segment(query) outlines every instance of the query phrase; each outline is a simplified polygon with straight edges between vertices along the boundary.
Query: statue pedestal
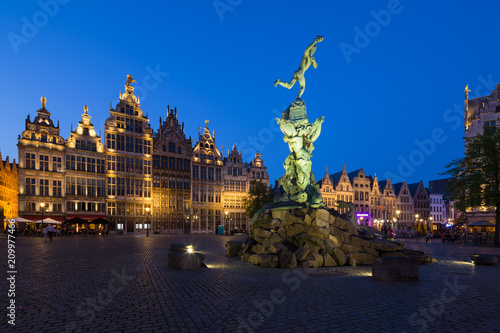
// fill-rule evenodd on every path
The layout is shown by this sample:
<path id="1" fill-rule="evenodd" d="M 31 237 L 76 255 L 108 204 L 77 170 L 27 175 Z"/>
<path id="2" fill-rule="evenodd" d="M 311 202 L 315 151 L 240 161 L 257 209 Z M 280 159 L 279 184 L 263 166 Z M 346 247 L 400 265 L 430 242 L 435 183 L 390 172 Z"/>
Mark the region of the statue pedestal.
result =
<path id="1" fill-rule="evenodd" d="M 431 258 L 427 256 L 422 252 L 418 253 L 404 250 L 404 244 L 376 238 L 378 236 L 362 230 L 358 231 L 358 226 L 351 221 L 342 217 L 333 209 L 305 207 L 295 203 L 295 207 L 287 206 L 282 203 L 278 204 L 270 203 L 256 213 L 252 220 L 252 235 L 238 251 L 238 256 L 241 260 L 265 267 L 281 267 L 285 268 L 302 267 L 311 267 L 373 265 L 377 258 L 388 255 L 411 256 L 418 256 L 429 259 L 428 262 L 432 262 Z"/>
<path id="2" fill-rule="evenodd" d="M 294 122 L 305 122 L 309 123 L 309 121 L 307 117 L 307 113 L 306 106 L 303 100 L 298 99 L 290 105 L 283 113 L 282 115 L 282 119 L 287 120 Z"/>
<path id="3" fill-rule="evenodd" d="M 324 206 L 319 188 L 311 171 L 311 163 L 312 152 L 314 148 L 313 143 L 319 136 L 321 129 L 321 125 L 323 121 L 323 117 L 317 119 L 313 124 L 309 123 L 305 104 L 302 100 L 297 99 L 282 113 L 282 118 L 277 120 L 281 130 L 284 134 L 284 141 L 289 144 L 290 154 L 284 162 L 284 167 L 286 171 L 285 175 L 279 179 L 278 183 L 282 191 L 282 195 L 275 202 L 281 202 L 292 201 L 316 208 Z"/>

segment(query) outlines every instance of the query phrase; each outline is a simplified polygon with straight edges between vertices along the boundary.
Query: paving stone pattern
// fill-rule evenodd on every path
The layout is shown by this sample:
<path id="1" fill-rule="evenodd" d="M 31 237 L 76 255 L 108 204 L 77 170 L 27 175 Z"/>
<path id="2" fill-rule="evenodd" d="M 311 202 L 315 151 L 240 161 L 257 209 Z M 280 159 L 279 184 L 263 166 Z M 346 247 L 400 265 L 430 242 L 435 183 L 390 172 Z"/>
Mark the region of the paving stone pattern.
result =
<path id="1" fill-rule="evenodd" d="M 304 269 L 273 269 L 263 268 L 226 256 L 225 241 L 230 240 L 244 240 L 245 236 L 194 235 L 170 236 L 114 236 L 96 237 L 55 238 L 53 242 L 44 242 L 41 238 L 19 237 L 16 243 L 17 258 L 16 305 L 23 307 L 16 312 L 16 327 L 7 324 L 7 279 L 2 279 L 1 302 L 3 311 L 0 332 L 283 332 L 495 332 L 500 330 L 500 267 L 473 266 L 468 256 L 475 253 L 500 254 L 500 249 L 452 244 L 407 242 L 407 248 L 424 251 L 438 259 L 438 263 L 420 267 L 420 282 L 386 282 L 374 281 L 371 276 L 371 267 L 331 267 Z M 181 271 L 168 267 L 167 252 L 172 243 L 194 244 L 195 251 L 203 252 L 208 268 L 190 271 Z M 0 266 L 5 276 L 7 269 L 7 241 L 0 238 L 0 247 L 3 254 Z"/>

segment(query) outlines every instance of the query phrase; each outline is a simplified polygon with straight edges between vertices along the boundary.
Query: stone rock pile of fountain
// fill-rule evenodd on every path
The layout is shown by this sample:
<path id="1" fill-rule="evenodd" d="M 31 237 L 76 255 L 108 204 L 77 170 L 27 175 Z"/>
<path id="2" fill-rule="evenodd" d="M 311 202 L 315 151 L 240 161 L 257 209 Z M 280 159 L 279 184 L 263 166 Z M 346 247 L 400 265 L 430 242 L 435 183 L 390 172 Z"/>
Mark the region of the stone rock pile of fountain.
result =
<path id="1" fill-rule="evenodd" d="M 426 256 L 424 252 L 405 250 L 404 244 L 382 239 L 371 233 L 361 230 L 352 222 L 341 217 L 335 210 L 308 207 L 291 208 L 275 207 L 264 209 L 257 213 L 252 220 L 252 229 L 251 236 L 244 242 L 227 242 L 228 255 L 239 257 L 244 261 L 265 267 L 281 267 L 285 268 L 304 267 L 340 266 L 347 265 L 372 265 L 377 258 L 385 256 L 401 256 L 417 258 L 419 264 L 426 264 L 436 260 Z"/>

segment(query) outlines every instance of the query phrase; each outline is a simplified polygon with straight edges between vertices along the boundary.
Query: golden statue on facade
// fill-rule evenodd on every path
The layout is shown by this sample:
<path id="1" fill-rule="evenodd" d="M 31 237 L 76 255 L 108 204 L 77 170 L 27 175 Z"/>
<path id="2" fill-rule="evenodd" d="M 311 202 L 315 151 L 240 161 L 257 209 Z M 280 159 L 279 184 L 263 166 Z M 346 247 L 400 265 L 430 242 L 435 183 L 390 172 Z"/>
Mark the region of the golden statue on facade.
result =
<path id="1" fill-rule="evenodd" d="M 135 83 L 133 82 L 137 83 L 136 80 L 133 79 L 132 75 L 127 75 L 127 80 L 125 82 L 125 86 L 129 86 L 133 83 Z"/>

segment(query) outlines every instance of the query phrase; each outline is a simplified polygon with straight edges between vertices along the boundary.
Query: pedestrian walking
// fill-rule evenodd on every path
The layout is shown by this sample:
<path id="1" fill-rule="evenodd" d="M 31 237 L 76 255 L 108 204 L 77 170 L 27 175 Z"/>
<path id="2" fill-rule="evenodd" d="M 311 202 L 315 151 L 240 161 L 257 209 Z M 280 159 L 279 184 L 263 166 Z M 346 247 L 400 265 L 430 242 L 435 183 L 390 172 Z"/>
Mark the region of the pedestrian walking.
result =
<path id="1" fill-rule="evenodd" d="M 56 230 L 55 229 L 52 225 L 50 225 L 47 227 L 46 228 L 48 232 L 48 236 L 50 241 L 54 240 L 53 239 L 54 234 Z"/>
<path id="2" fill-rule="evenodd" d="M 42 229 L 42 235 L 44 239 L 44 241 L 47 241 L 48 232 L 48 228 L 47 230 L 48 227 L 46 227 Z"/>
<path id="3" fill-rule="evenodd" d="M 432 233 L 429 232 L 427 235 L 426 239 L 425 237 L 425 242 L 428 243 L 428 242 L 432 243 L 432 235 L 433 237 Z"/>
<path id="4" fill-rule="evenodd" d="M 390 224 L 387 228 L 387 239 L 392 240 L 390 241 L 394 241 L 394 237 L 393 230 Z"/>

